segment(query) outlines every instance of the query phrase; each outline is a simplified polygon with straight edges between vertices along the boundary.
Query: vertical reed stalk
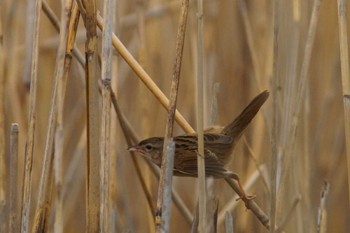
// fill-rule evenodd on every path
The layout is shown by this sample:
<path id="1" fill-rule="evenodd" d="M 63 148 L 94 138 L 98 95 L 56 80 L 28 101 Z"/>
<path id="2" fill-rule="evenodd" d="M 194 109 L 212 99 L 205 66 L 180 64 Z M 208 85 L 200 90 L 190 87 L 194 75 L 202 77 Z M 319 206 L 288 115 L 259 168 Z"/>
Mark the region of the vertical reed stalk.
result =
<path id="1" fill-rule="evenodd" d="M 272 123 L 271 144 L 271 154 L 272 152 L 271 160 L 270 183 L 270 195 L 271 193 L 270 202 L 270 232 L 273 233 L 275 232 L 276 217 L 277 205 L 277 183 L 278 155 L 279 151 L 278 150 L 278 115 L 279 117 L 278 108 L 278 88 L 279 84 L 278 59 L 279 40 L 280 20 L 280 14 L 279 1 L 275 0 L 273 2 L 273 82 L 272 92 L 273 102 L 273 119 Z"/>
<path id="2" fill-rule="evenodd" d="M 79 10 L 83 17 L 86 30 L 85 56 L 86 62 L 85 68 L 86 86 L 87 120 L 87 141 L 88 145 L 87 166 L 87 194 L 86 198 L 87 204 L 87 233 L 94 233 L 99 231 L 99 221 L 100 215 L 99 211 L 100 203 L 100 182 L 100 151 L 99 146 L 100 130 L 99 99 L 98 82 L 99 76 L 98 71 L 97 42 L 97 34 L 96 30 L 97 24 L 96 19 L 97 11 L 96 0 L 83 0 L 79 1 Z"/>
<path id="3" fill-rule="evenodd" d="M 173 126 L 175 119 L 176 108 L 177 98 L 180 76 L 184 43 L 186 28 L 187 19 L 189 4 L 189 0 L 183 0 L 182 3 L 180 17 L 176 42 L 176 55 L 175 60 L 170 94 L 170 98 L 166 128 L 164 140 L 163 153 L 161 165 L 161 169 L 159 185 L 158 190 L 156 216 L 156 233 L 164 232 L 168 232 L 170 225 L 170 216 L 171 198 L 167 198 L 166 195 L 171 193 L 172 185 L 172 178 L 173 162 L 173 158 L 169 158 L 168 156 L 174 156 L 175 145 L 171 146 L 172 142 L 173 132 Z M 162 214 L 163 211 L 169 214 Z"/>
<path id="4" fill-rule="evenodd" d="M 207 211 L 206 204 L 207 204 L 205 168 L 204 140 L 203 135 L 203 129 L 204 121 L 203 117 L 204 113 L 204 98 L 203 94 L 204 90 L 204 56 L 203 52 L 204 48 L 203 43 L 203 29 L 204 25 L 203 20 L 204 15 L 203 10 L 203 0 L 197 0 L 197 67 L 196 90 L 197 94 L 196 98 L 197 102 L 197 124 L 198 146 L 198 150 L 199 156 L 197 156 L 198 182 L 198 190 L 199 222 L 199 233 L 206 233 Z"/>
<path id="5" fill-rule="evenodd" d="M 38 63 L 38 54 L 39 26 L 41 13 L 42 1 L 40 0 L 33 0 L 28 3 L 35 2 L 34 8 L 32 12 L 28 11 L 28 16 L 32 15 L 34 18 L 33 25 L 28 25 L 33 28 L 33 40 L 29 35 L 26 39 L 31 42 L 29 46 L 31 49 L 30 54 L 31 58 L 27 60 L 30 64 L 30 84 L 29 105 L 28 128 L 26 143 L 25 154 L 24 172 L 23 183 L 22 207 L 21 224 L 21 232 L 28 232 L 29 230 L 30 211 L 32 183 L 32 168 L 34 152 L 34 142 L 36 112 L 37 81 Z"/>
<path id="6" fill-rule="evenodd" d="M 342 88 L 344 99 L 343 97 L 344 105 L 344 111 L 345 119 L 344 117 L 345 125 L 345 130 L 346 148 L 347 160 L 348 182 L 348 190 L 349 199 L 348 203 L 350 206 L 350 102 L 349 98 L 350 94 L 350 80 L 349 82 L 350 76 L 349 63 L 348 38 L 347 31 L 346 2 L 348 1 L 342 0 L 338 0 L 338 10 L 339 32 L 340 56 L 341 68 Z"/>
<path id="7" fill-rule="evenodd" d="M 18 124 L 14 122 L 11 126 L 10 139 L 10 154 L 9 181 L 10 200 L 9 207 L 9 227 L 8 229 L 10 233 L 14 233 L 19 232 L 19 228 L 20 224 L 19 220 L 18 201 L 17 196 L 18 198 L 18 137 L 19 131 Z"/>
<path id="8" fill-rule="evenodd" d="M 112 59 L 111 46 L 113 19 L 112 0 L 104 0 L 104 10 L 103 12 L 105 20 L 105 27 L 102 33 L 102 54 L 101 58 L 102 64 L 101 75 L 103 84 L 102 91 L 102 112 L 101 131 L 100 148 L 101 152 L 100 179 L 100 232 L 108 233 L 111 232 L 111 213 L 110 209 L 111 205 L 110 192 L 110 165 L 111 161 L 110 146 L 111 105 L 111 63 Z"/>
<path id="9" fill-rule="evenodd" d="M 63 79 L 62 78 L 64 74 L 64 64 L 66 44 L 67 26 L 67 16 L 70 9 L 70 5 L 66 6 L 67 2 L 63 0 L 61 1 L 62 7 L 61 14 L 60 37 L 60 41 L 57 53 L 53 85 L 53 89 L 51 99 L 47 133 L 41 173 L 39 190 L 38 201 L 37 206 L 35 212 L 35 217 L 33 226 L 32 231 L 34 233 L 38 232 L 42 232 L 46 229 L 48 221 L 49 220 L 45 218 L 48 216 L 49 208 L 48 203 L 50 198 L 51 192 L 52 177 L 53 173 L 50 169 L 53 169 L 52 162 L 53 164 L 53 152 L 55 135 L 56 131 L 57 109 L 57 96 L 59 84 Z M 58 215 L 62 210 L 61 202 L 58 207 Z M 59 160 L 61 158 L 56 158 Z M 60 196 L 57 198 L 61 198 Z"/>
<path id="10" fill-rule="evenodd" d="M 7 181 L 6 183 L 7 178 L 5 155 L 5 113 L 4 109 L 5 87 L 4 88 L 5 82 L 5 77 L 4 68 L 5 64 L 3 44 L 3 40 L 1 40 L 0 43 L 0 232 L 5 232 L 7 224 L 1 224 L 6 222 L 7 216 L 8 211 L 6 211 L 6 206 L 8 201 L 6 199 L 6 191 Z M 3 22 L 0 18 L 0 38 L 3 38 Z M 0 3 L 0 7 L 4 7 L 2 3 Z"/>

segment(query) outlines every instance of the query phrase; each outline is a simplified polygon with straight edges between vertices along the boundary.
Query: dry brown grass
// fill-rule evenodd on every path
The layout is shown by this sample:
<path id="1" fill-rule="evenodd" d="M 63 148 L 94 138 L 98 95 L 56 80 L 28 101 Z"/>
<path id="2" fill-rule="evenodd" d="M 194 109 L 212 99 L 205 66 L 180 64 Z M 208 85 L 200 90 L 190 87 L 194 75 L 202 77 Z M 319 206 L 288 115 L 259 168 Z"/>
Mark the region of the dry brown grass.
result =
<path id="1" fill-rule="evenodd" d="M 89 224 L 89 232 L 94 232 L 99 221 L 110 232 L 154 232 L 154 213 L 156 206 L 158 179 L 147 162 L 138 156 L 131 155 L 126 149 L 128 144 L 150 136 L 164 136 L 167 112 L 163 106 L 168 104 L 154 84 L 149 84 L 148 75 L 165 95 L 169 95 L 175 57 L 175 45 L 181 4 L 181 0 L 161 1 L 117 1 L 111 9 L 114 19 L 112 29 L 120 41 L 113 40 L 113 45 L 120 48 L 122 41 L 126 51 L 118 53 L 113 46 L 111 59 L 107 50 L 108 38 L 102 39 L 102 32 L 97 28 L 97 41 L 94 41 L 94 25 L 99 22 L 78 15 L 78 4 L 72 14 L 62 15 L 61 1 L 47 1 L 45 12 L 41 10 L 38 24 L 39 34 L 34 34 L 35 1 L 5 0 L 0 2 L 0 178 L 0 232 L 7 232 L 27 223 L 20 213 L 27 211 L 20 204 L 24 199 L 28 208 L 29 231 L 43 227 L 49 232 L 84 232 Z M 350 227 L 349 189 L 345 134 L 350 132 L 344 121 L 344 107 L 348 112 L 348 94 L 348 53 L 339 52 L 347 48 L 349 20 L 338 15 L 337 1 L 325 0 L 313 11 L 314 1 L 290 1 L 254 0 L 204 1 L 204 126 L 228 124 L 255 95 L 266 89 L 270 91 L 270 97 L 237 146 L 230 169 L 238 173 L 241 179 L 249 188 L 246 192 L 257 195 L 256 202 L 273 220 L 279 232 L 347 232 Z M 180 114 L 175 118 L 183 122 L 175 125 L 174 135 L 188 132 L 196 126 L 196 100 L 197 30 L 196 1 L 190 1 L 177 105 Z M 210 191 L 207 197 L 216 197 L 218 201 L 218 232 L 225 232 L 225 225 L 233 227 L 234 232 L 268 232 L 265 228 L 243 204 L 235 201 L 236 195 L 223 179 L 207 182 Z M 173 177 L 173 199 L 177 204 L 172 207 L 170 232 L 190 232 L 192 217 L 197 212 L 197 179 Z M 126 130 L 129 137 L 126 141 L 113 106 L 109 109 L 109 82 L 98 83 L 96 79 L 107 78 L 109 61 L 111 65 L 111 85 L 121 112 L 134 131 Z M 87 70 L 83 68 L 86 50 L 94 53 Z M 53 25 L 54 17 L 47 18 L 50 8 L 62 25 Z M 105 1 L 96 1 L 96 6 L 102 17 Z M 15 130 L 11 132 L 11 123 L 18 123 L 18 148 Z M 110 217 L 102 221 L 95 216 L 96 211 Z M 111 170 L 109 174 L 98 167 L 100 161 Z M 93 6 L 85 5 L 87 15 L 93 14 Z M 86 44 L 86 24 L 90 27 L 88 40 L 92 43 Z M 136 61 L 122 59 L 129 53 L 135 57 Z M 80 17 L 76 28 L 70 17 Z M 213 204 L 207 205 L 207 212 L 215 212 Z M 153 94 L 144 83 L 154 87 Z M 102 208 L 96 201 L 102 196 Z M 68 50 L 75 42 L 75 51 Z M 69 54 L 65 61 L 63 66 L 64 53 Z M 329 182 L 328 192 L 323 182 Z M 277 187 L 273 193 L 270 187 Z M 90 79 L 86 82 L 86 73 Z M 350 12 L 349 3 L 346 10 Z"/>

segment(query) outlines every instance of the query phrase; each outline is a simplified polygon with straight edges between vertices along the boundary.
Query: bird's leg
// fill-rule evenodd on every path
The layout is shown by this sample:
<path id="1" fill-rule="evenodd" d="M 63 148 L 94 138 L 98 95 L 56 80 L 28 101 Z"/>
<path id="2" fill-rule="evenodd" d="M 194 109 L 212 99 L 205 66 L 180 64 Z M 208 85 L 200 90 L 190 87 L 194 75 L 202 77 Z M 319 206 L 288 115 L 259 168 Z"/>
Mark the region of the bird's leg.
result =
<path id="1" fill-rule="evenodd" d="M 240 196 L 237 200 L 241 199 L 244 200 L 251 200 L 255 198 L 257 196 L 253 195 L 250 195 L 246 194 L 240 181 L 239 177 L 236 173 L 230 172 L 229 174 L 229 178 L 231 178 L 237 181 L 241 194 L 238 195 Z"/>

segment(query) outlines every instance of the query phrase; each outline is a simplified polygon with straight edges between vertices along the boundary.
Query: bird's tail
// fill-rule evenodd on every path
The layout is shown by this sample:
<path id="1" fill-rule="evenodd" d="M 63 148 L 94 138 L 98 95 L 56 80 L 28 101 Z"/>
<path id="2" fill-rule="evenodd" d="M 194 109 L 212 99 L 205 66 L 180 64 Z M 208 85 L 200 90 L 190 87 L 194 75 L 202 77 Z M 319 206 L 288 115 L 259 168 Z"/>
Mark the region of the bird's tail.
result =
<path id="1" fill-rule="evenodd" d="M 223 129 L 221 133 L 232 137 L 236 140 L 243 134 L 243 132 L 255 116 L 261 107 L 265 102 L 269 96 L 269 91 L 265 90 L 253 99 L 249 104 L 233 122 L 228 125 Z"/>

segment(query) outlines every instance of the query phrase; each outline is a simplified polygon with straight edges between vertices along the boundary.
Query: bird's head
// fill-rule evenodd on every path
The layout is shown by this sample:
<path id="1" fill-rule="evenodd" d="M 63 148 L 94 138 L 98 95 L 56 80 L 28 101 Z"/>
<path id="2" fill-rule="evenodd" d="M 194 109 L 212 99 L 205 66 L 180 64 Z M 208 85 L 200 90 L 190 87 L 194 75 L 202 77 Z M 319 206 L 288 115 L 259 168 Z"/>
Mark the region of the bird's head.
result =
<path id="1" fill-rule="evenodd" d="M 160 166 L 161 162 L 163 147 L 164 139 L 160 137 L 154 137 L 143 140 L 137 144 L 137 145 L 129 147 L 128 150 L 137 152 L 146 157 L 150 159 L 159 166 Z"/>

